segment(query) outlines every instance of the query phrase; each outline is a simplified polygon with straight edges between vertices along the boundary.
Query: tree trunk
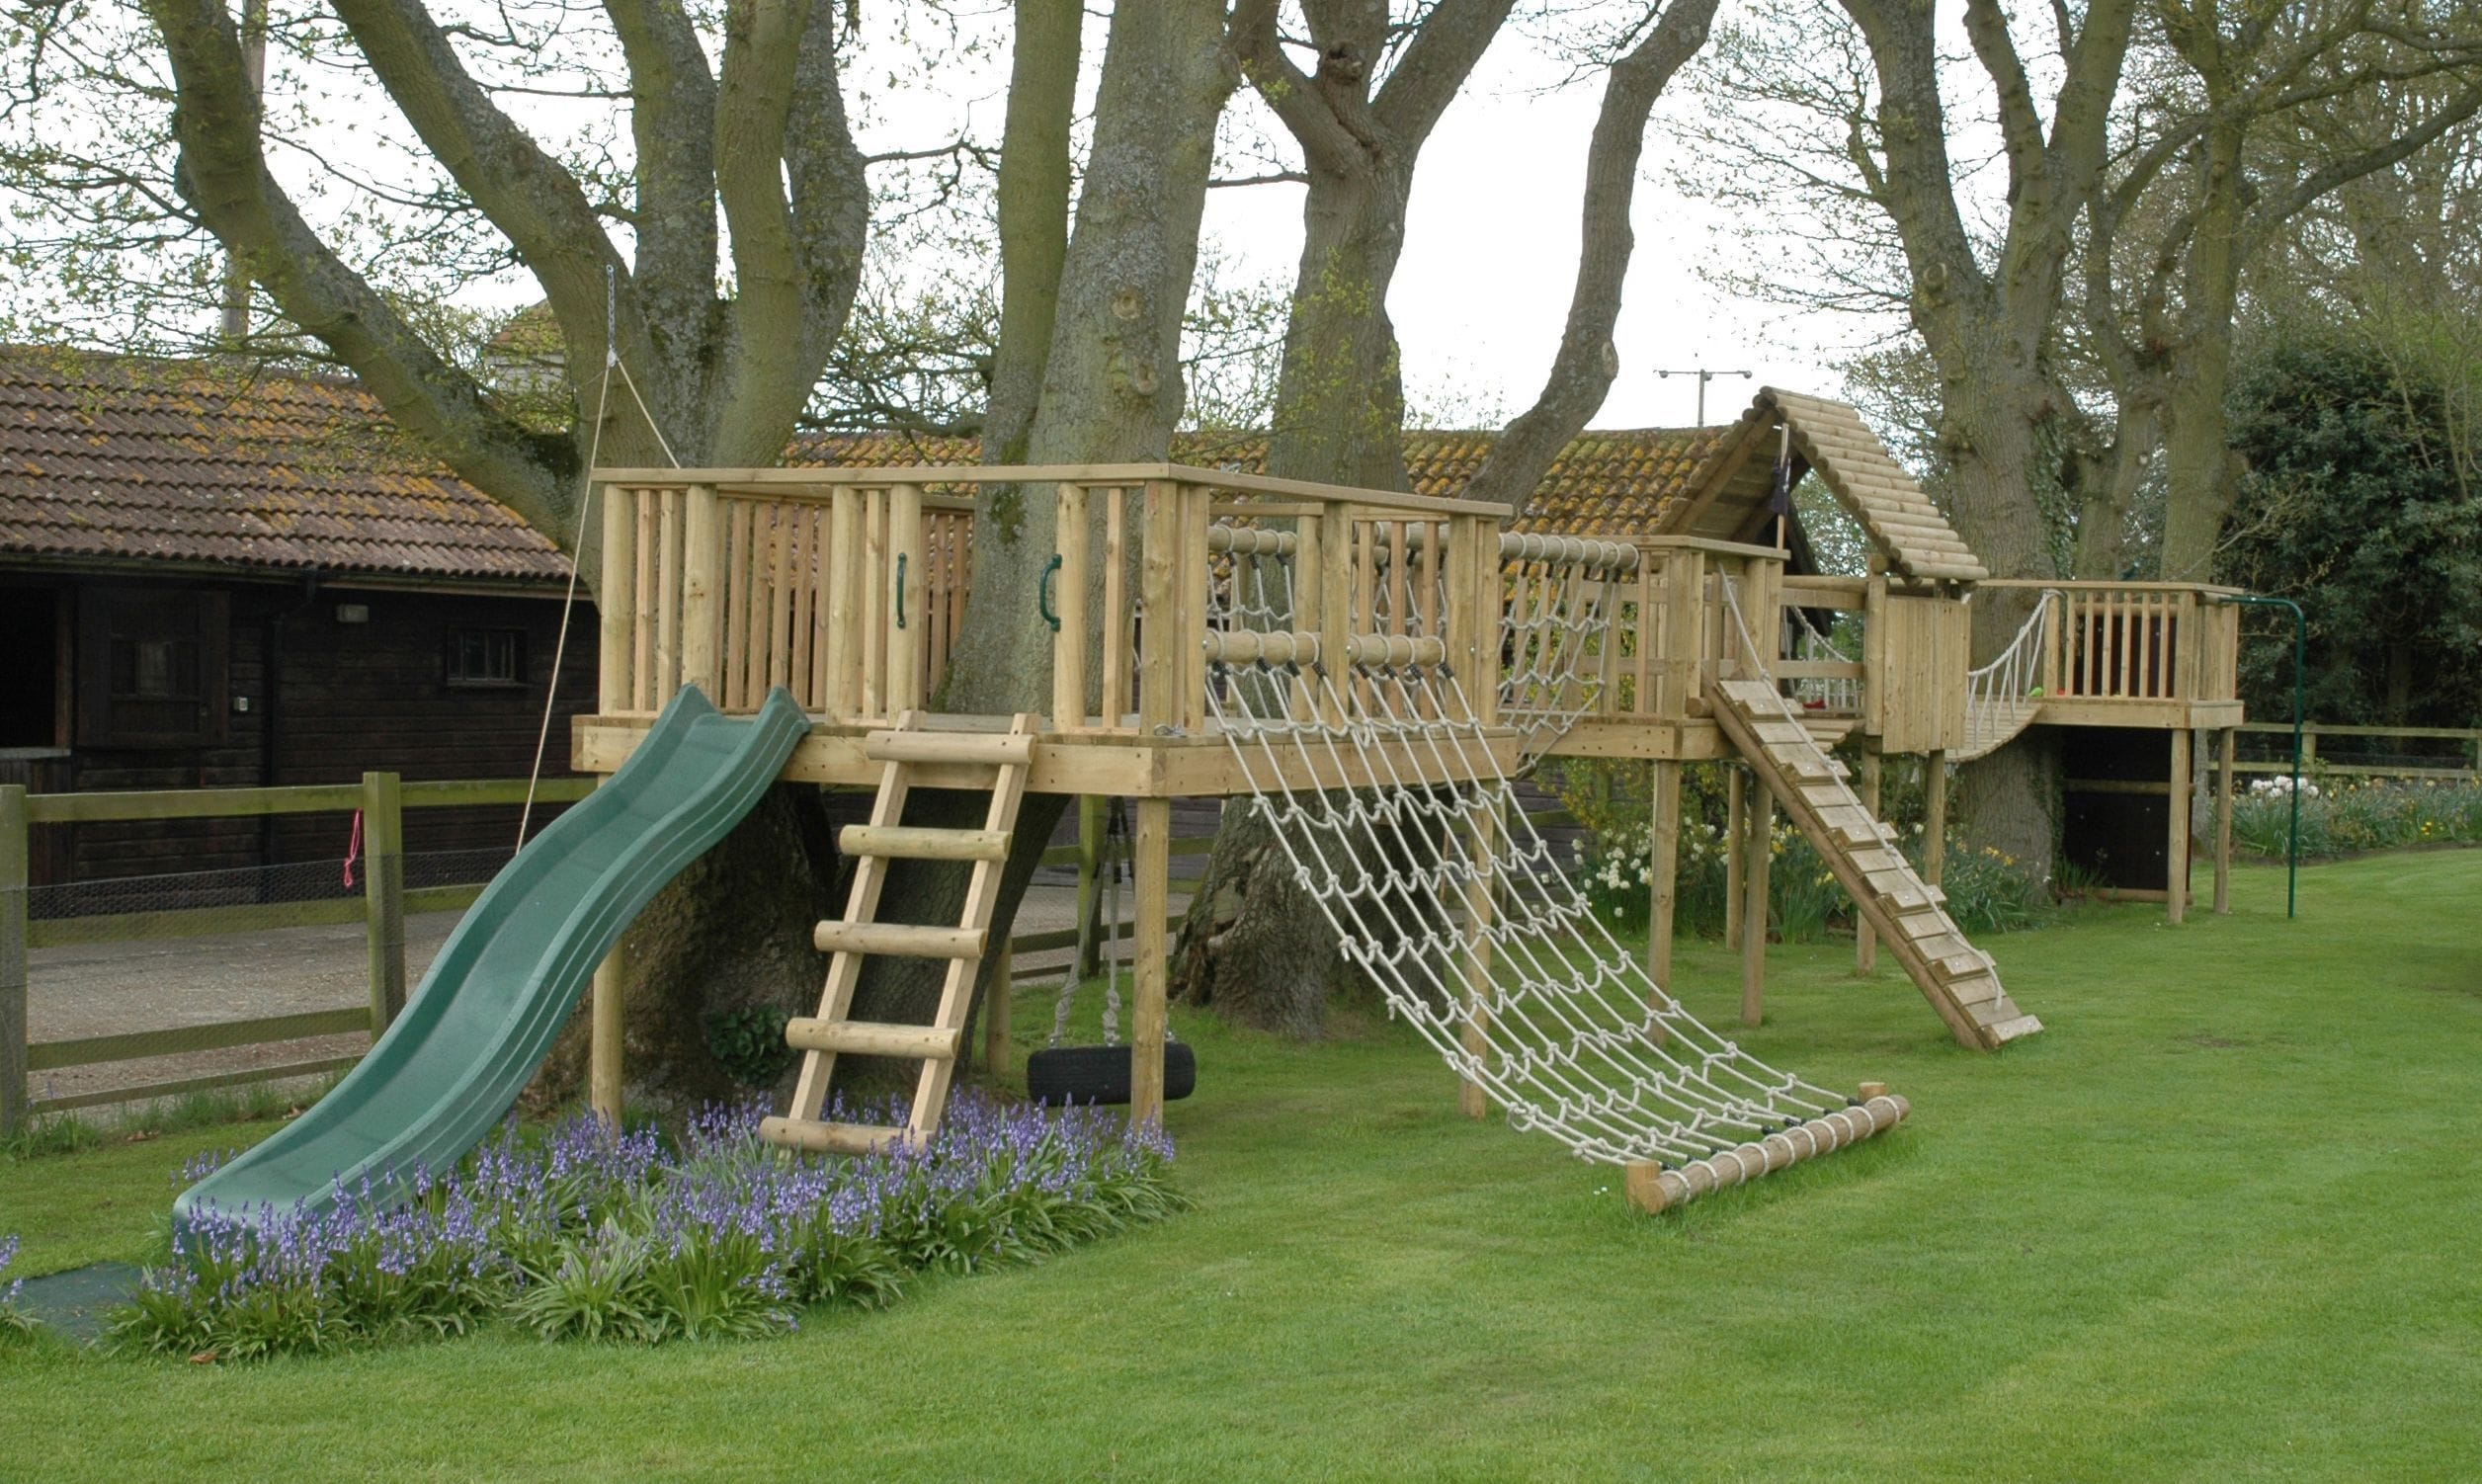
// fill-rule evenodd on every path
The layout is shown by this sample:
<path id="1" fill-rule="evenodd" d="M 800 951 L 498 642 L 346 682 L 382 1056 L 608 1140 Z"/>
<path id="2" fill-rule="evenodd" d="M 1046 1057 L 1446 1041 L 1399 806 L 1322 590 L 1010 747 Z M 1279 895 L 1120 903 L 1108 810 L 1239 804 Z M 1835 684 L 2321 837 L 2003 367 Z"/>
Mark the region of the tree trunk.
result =
<path id="1" fill-rule="evenodd" d="M 1277 476 L 1384 489 L 1407 487 L 1400 446 L 1403 410 L 1396 342 L 1383 302 L 1401 249 L 1407 183 L 1393 168 L 1313 171 L 1305 214 L 1305 244 L 1291 305 L 1267 470 Z M 1174 955 L 1174 994 L 1185 1003 L 1213 1006 L 1230 1019 L 1278 1033 L 1305 1037 L 1318 1034 L 1329 996 L 1354 982 L 1319 904 L 1296 885 L 1288 857 L 1261 812 L 1238 798 L 1224 811 L 1204 873 L 1179 931 Z"/>
<path id="2" fill-rule="evenodd" d="M 2234 458 L 2229 446 L 2225 403 L 2231 356 L 2230 318 L 2227 314 L 2200 326 L 2179 354 L 2166 408 L 2166 506 L 2161 574 L 2163 581 L 2211 582 L 2214 555 L 2235 498 Z"/>
<path id="3" fill-rule="evenodd" d="M 1039 396 L 1023 433 L 1026 460 L 1037 464 L 1110 463 L 1165 458 L 1184 398 L 1178 343 L 1195 267 L 1216 119 L 1237 78 L 1217 4 L 1182 1 L 1117 8 L 1113 16 L 1095 111 L 1095 134 L 1058 286 Z M 937 707 L 951 713 L 994 715 L 1050 710 L 1053 634 L 1037 616 L 1036 587 L 1058 534 L 1054 491 L 1048 487 L 987 489 L 974 522 L 973 590 Z M 872 1020 L 921 1021 L 938 993 L 939 969 L 916 962 L 876 959 L 858 990 L 855 1014 Z M 936 863 L 893 862 L 885 896 L 889 914 L 912 922 L 955 922 L 967 873 Z M 1025 802 L 993 916 L 992 936 L 1005 937 L 1066 799 L 1030 793 Z M 952 792 L 924 796 L 908 822 L 979 827 L 986 795 Z M 1088 613 L 1103 613 L 1102 520 L 1093 520 Z M 1099 700 L 1101 625 L 1087 634 L 1091 705 Z"/>

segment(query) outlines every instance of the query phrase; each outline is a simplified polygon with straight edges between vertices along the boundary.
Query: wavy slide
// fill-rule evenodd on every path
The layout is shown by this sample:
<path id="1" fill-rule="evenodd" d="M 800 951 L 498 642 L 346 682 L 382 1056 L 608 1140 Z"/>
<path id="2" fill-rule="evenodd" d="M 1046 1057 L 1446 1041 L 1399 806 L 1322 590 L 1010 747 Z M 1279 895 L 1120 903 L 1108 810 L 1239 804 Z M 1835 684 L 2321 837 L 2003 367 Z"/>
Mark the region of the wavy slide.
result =
<path id="1" fill-rule="evenodd" d="M 758 803 L 808 727 L 807 717 L 785 690 L 775 690 L 755 717 L 728 720 L 694 688 L 684 688 L 613 778 L 542 830 L 487 886 L 449 938 L 400 1016 L 335 1089 L 290 1123 L 181 1195 L 174 1206 L 177 1225 L 207 1207 L 242 1219 L 331 1205 L 339 1189 L 379 1188 L 421 1169 L 444 1169 L 494 1128 L 540 1064 L 600 962 L 649 899 Z"/>

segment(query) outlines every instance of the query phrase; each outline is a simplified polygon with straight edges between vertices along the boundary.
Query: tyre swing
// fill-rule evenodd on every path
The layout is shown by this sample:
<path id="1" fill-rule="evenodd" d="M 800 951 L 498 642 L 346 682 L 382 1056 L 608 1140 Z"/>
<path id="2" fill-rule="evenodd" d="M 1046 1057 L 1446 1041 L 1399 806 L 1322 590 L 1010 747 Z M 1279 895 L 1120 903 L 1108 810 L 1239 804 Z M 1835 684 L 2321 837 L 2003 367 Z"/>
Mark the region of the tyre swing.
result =
<path id="1" fill-rule="evenodd" d="M 1132 1095 L 1133 1049 L 1119 1040 L 1121 925 L 1119 884 L 1130 863 L 1123 802 L 1116 797 L 1110 804 L 1102 862 L 1105 878 L 1105 915 L 1111 926 L 1102 948 L 1107 970 L 1101 1044 L 1064 1044 L 1079 983 L 1079 952 L 1073 956 L 1058 993 L 1052 1030 L 1044 1046 L 1029 1055 L 1026 1072 L 1029 1097 L 1045 1106 L 1129 1104 Z M 1170 1102 L 1191 1096 L 1197 1083 L 1194 1049 L 1166 1032 L 1163 1099 Z"/>

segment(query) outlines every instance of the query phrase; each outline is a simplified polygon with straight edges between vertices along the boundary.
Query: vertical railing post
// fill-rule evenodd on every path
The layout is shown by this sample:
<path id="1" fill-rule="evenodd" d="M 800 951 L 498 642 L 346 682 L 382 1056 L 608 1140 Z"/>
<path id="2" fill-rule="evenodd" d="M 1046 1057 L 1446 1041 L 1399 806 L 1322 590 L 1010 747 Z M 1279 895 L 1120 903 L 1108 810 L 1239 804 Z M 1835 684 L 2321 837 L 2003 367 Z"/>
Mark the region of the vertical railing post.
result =
<path id="1" fill-rule="evenodd" d="M 1327 502 L 1317 519 L 1324 561 L 1310 579 L 1321 590 L 1317 631 L 1320 641 L 1319 663 L 1339 706 L 1348 702 L 1352 696 L 1351 670 L 1344 650 L 1357 622 L 1351 602 L 1357 562 L 1367 557 L 1355 551 L 1353 507 L 1341 502 Z M 1468 696 L 1479 705 L 1481 694 L 1472 677 L 1467 675 Z M 1487 689 L 1496 694 L 1496 684 Z"/>
<path id="2" fill-rule="evenodd" d="M 923 668 L 924 636 L 927 609 L 924 602 L 927 580 L 921 487 L 912 483 L 892 486 L 889 497 L 889 538 L 891 574 L 888 685 L 891 717 L 921 706 L 926 696 Z"/>
<path id="3" fill-rule="evenodd" d="M 724 580 L 721 553 L 721 509 L 713 485 L 694 484 L 688 488 L 684 504 L 684 570 L 682 595 L 681 685 L 699 687 L 711 701 L 721 704 L 721 626 Z"/>
<path id="4" fill-rule="evenodd" d="M 1140 588 L 1143 633 L 1138 703 L 1141 733 L 1152 737 L 1161 728 L 1177 725 L 1182 712 L 1178 689 L 1185 669 L 1180 652 L 1182 642 L 1202 643 L 1204 616 L 1179 613 L 1181 525 L 1178 486 L 1169 480 L 1149 480 L 1144 487 L 1141 521 Z"/>
<path id="5" fill-rule="evenodd" d="M 595 590 L 600 624 L 598 713 L 607 715 L 631 708 L 632 670 L 638 615 L 634 599 L 637 519 L 634 492 L 610 485 L 595 486 L 603 501 L 601 566 Z"/>
<path id="6" fill-rule="evenodd" d="M 625 999 L 629 963 L 621 940 L 617 938 L 611 950 L 594 971 L 590 1015 L 590 1043 L 589 1098 L 591 1111 L 614 1129 L 620 1127 L 623 1105 Z"/>
<path id="7" fill-rule="evenodd" d="M 28 1113 L 28 973 L 29 892 L 31 884 L 31 826 L 28 788 L 22 784 L 0 785 L 0 1138 L 10 1138 L 25 1129 Z"/>
<path id="8" fill-rule="evenodd" d="M 395 773 L 368 772 L 363 775 L 363 832 L 368 971 L 372 1036 L 382 1033 L 402 1009 L 407 995 L 403 930 L 403 857 L 400 777 Z"/>
<path id="9" fill-rule="evenodd" d="M 1049 575 L 1052 612 L 1059 626 L 1053 639 L 1052 726 L 1062 730 L 1083 730 L 1088 716 L 1087 657 L 1089 652 L 1088 599 L 1092 543 L 1088 489 L 1080 484 L 1064 482 L 1057 486 L 1055 551 L 1059 562 L 1056 572 Z M 1156 614 L 1150 603 L 1147 621 L 1150 630 L 1156 626 Z M 1151 522 L 1147 533 L 1150 544 L 1156 534 Z M 1105 717 L 1108 726 L 1117 718 Z"/>

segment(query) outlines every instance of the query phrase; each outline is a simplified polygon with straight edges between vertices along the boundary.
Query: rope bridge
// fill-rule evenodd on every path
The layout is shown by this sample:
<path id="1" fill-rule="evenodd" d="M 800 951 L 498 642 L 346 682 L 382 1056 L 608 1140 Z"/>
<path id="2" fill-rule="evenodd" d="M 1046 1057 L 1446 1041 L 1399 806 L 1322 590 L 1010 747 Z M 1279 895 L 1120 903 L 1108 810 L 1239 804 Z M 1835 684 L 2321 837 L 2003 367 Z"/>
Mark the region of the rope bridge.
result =
<path id="1" fill-rule="evenodd" d="M 1696 1020 L 1662 991 L 1601 923 L 1524 813 L 1487 726 L 1448 664 L 1442 639 L 1400 614 L 1388 633 L 1352 636 L 1341 654 L 1322 654 L 1319 634 L 1291 631 L 1290 571 L 1281 558 L 1234 563 L 1214 588 L 1207 701 L 1261 814 L 1339 938 L 1343 952 L 1466 1082 L 1505 1110 L 1511 1126 L 1546 1133 L 1585 1160 L 1626 1166 L 1631 1199 L 1654 1211 L 1871 1136 L 1905 1116 L 1904 1100 L 1881 1094 L 1860 1104 L 1765 1064 Z M 1611 584 L 1588 579 L 1636 558 L 1630 547 L 1572 541 L 1569 549 L 1502 551 L 1521 572 L 1502 631 L 1510 674 L 1501 687 L 1529 743 L 1581 711 L 1594 691 L 1583 660 L 1609 637 Z M 1563 574 L 1525 573 L 1527 565 L 1572 568 Z"/>

